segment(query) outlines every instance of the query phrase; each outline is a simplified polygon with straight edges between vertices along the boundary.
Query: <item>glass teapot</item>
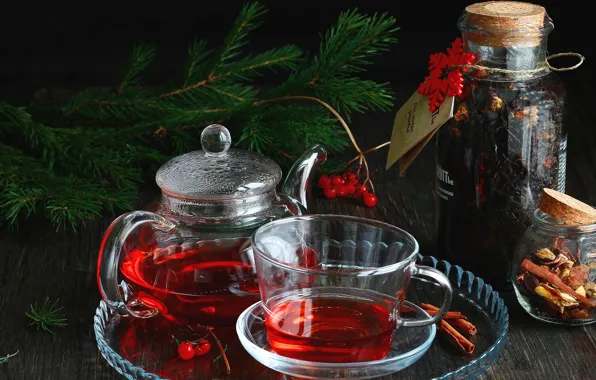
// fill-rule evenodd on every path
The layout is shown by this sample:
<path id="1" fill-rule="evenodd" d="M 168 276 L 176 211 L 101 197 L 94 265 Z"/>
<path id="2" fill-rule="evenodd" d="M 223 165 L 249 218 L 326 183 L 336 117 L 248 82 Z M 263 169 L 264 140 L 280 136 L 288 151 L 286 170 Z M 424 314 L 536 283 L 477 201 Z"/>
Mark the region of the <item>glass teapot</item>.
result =
<path id="1" fill-rule="evenodd" d="M 220 125 L 211 125 L 202 131 L 201 142 L 203 150 L 191 152 L 171 159 L 157 171 L 156 180 L 162 191 L 162 198 L 156 212 L 136 211 L 124 214 L 111 223 L 104 236 L 99 255 L 97 274 L 98 286 L 103 299 L 110 308 L 121 314 L 141 318 L 148 318 L 159 314 L 171 322 L 182 324 L 199 324 L 212 326 L 233 325 L 241 311 L 260 299 L 253 257 L 248 243 L 251 234 L 260 225 L 279 218 L 304 214 L 306 210 L 306 193 L 312 169 L 326 159 L 326 150 L 320 145 L 315 145 L 302 155 L 291 169 L 280 193 L 275 191 L 282 175 L 280 167 L 272 160 L 253 152 L 230 148 L 231 138 L 227 129 Z"/>

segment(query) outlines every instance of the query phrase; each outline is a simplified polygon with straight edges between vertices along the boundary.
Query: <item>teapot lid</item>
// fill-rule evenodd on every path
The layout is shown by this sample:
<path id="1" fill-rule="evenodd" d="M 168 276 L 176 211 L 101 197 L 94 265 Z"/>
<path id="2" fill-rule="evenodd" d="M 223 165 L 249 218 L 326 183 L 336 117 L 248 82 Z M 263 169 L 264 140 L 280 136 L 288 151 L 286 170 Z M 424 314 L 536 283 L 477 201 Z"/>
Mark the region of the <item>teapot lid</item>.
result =
<path id="1" fill-rule="evenodd" d="M 215 124 L 205 128 L 201 135 L 201 143 L 203 150 L 190 152 L 173 158 L 162 166 L 156 173 L 156 182 L 163 192 L 174 197 L 195 200 L 203 199 L 212 200 L 243 198 L 267 192 L 274 189 L 281 179 L 281 168 L 272 160 L 259 154 L 245 150 L 230 148 L 232 140 L 229 131 L 224 126 Z"/>

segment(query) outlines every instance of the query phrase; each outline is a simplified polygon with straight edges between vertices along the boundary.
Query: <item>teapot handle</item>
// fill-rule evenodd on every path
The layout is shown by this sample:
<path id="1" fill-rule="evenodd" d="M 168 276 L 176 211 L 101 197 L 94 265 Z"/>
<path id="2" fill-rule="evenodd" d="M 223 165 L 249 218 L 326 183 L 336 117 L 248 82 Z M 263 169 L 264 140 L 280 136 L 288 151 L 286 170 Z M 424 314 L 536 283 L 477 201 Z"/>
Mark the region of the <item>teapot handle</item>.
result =
<path id="1" fill-rule="evenodd" d="M 299 202 L 307 210 L 307 192 L 310 182 L 310 178 L 313 173 L 313 169 L 325 161 L 327 157 L 327 152 L 324 146 L 320 144 L 316 144 L 303 153 L 301 157 L 297 160 L 291 168 L 282 186 L 282 192 L 295 201 Z"/>
<path id="2" fill-rule="evenodd" d="M 97 282 L 102 298 L 111 309 L 122 315 L 128 314 L 138 318 L 150 318 L 159 312 L 154 308 L 137 301 L 123 298 L 123 292 L 127 295 L 128 290 L 124 285 L 121 291 L 118 282 L 118 275 L 120 264 L 120 257 L 129 234 L 143 225 L 149 225 L 155 230 L 168 232 L 177 227 L 174 223 L 156 214 L 145 211 L 135 211 L 122 215 L 112 222 L 105 234 L 100 249 L 97 270 Z"/>

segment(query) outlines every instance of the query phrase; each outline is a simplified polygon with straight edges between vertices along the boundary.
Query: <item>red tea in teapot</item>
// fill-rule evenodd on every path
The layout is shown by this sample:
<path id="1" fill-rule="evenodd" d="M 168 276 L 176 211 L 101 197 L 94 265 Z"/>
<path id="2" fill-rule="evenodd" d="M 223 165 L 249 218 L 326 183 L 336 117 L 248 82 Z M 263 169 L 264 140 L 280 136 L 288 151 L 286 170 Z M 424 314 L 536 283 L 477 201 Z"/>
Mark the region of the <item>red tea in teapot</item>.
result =
<path id="1" fill-rule="evenodd" d="M 222 239 L 214 241 L 188 242 L 181 245 L 175 245 L 149 250 L 138 248 L 129 253 L 123 260 L 121 270 L 133 298 L 146 306 L 157 309 L 162 316 L 173 322 L 186 325 L 198 324 L 212 326 L 233 325 L 242 311 L 259 300 L 259 292 L 257 278 L 246 250 L 242 250 L 244 239 Z"/>

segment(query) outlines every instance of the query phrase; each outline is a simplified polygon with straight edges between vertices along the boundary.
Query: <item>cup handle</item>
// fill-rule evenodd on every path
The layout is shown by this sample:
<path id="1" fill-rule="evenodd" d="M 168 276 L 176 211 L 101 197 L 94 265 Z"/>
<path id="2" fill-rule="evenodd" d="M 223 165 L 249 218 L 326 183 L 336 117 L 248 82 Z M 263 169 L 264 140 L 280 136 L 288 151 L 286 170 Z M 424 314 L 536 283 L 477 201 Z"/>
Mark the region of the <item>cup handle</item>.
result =
<path id="1" fill-rule="evenodd" d="M 120 257 L 126 241 L 130 233 L 143 225 L 149 225 L 155 230 L 166 232 L 170 231 L 176 227 L 174 223 L 154 213 L 143 211 L 136 211 L 127 213 L 114 220 L 105 233 L 100 249 L 97 268 L 97 282 L 102 298 L 111 309 L 122 315 L 131 315 L 138 318 L 148 318 L 156 315 L 158 310 L 135 300 L 124 300 L 120 287 L 118 283 L 118 273 L 120 265 Z"/>
<path id="2" fill-rule="evenodd" d="M 407 327 L 420 327 L 434 324 L 440 321 L 450 308 L 452 299 L 452 288 L 449 279 L 441 272 L 431 267 L 415 265 L 411 275 L 429 278 L 435 281 L 442 287 L 444 299 L 439 311 L 435 316 L 422 320 L 403 320 L 402 326 Z"/>

